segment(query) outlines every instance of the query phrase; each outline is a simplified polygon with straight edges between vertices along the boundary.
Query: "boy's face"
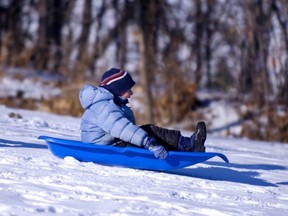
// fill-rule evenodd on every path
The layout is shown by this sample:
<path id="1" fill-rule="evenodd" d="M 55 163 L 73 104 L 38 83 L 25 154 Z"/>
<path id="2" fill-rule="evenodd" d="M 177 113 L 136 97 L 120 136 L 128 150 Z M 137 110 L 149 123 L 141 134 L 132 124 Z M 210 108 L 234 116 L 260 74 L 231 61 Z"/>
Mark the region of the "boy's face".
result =
<path id="1" fill-rule="evenodd" d="M 121 95 L 121 97 L 125 98 L 126 99 L 130 98 L 133 94 L 133 93 L 132 89 L 130 89 L 128 90 Z"/>

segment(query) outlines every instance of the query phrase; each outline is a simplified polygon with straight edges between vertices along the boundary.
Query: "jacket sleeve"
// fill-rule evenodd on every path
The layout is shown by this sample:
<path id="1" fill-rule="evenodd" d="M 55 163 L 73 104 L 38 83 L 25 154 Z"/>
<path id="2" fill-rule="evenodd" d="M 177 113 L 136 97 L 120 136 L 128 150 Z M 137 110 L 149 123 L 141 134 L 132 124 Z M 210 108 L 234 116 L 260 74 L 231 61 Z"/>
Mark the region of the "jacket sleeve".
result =
<path id="1" fill-rule="evenodd" d="M 127 119 L 119 108 L 119 107 L 112 103 L 106 103 L 99 106 L 97 106 L 98 112 L 99 114 L 97 120 L 97 125 L 103 129 L 106 132 L 112 135 L 113 137 L 118 138 L 126 142 L 128 142 L 138 146 L 143 146 L 143 144 L 147 141 L 148 137 L 147 133 L 141 128 L 140 127 L 136 125 L 128 119 Z"/>

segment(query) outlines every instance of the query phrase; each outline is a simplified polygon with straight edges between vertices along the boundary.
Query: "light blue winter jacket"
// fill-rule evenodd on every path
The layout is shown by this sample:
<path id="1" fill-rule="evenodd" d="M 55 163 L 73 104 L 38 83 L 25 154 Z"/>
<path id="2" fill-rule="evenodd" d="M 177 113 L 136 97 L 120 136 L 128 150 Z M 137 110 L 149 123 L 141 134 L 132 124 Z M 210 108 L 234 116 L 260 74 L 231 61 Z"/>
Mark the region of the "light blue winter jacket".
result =
<path id="1" fill-rule="evenodd" d="M 81 124 L 81 137 L 83 142 L 89 143 L 93 143 L 103 145 L 112 145 L 117 138 L 135 145 L 141 146 L 147 141 L 148 137 L 147 133 L 141 128 L 135 124 L 135 120 L 134 115 L 132 111 L 129 107 L 124 104 L 120 105 L 116 105 L 113 99 L 114 95 L 104 88 L 100 87 L 95 87 L 91 85 L 85 85 L 80 91 L 79 98 L 81 104 L 85 111 L 82 117 Z"/>

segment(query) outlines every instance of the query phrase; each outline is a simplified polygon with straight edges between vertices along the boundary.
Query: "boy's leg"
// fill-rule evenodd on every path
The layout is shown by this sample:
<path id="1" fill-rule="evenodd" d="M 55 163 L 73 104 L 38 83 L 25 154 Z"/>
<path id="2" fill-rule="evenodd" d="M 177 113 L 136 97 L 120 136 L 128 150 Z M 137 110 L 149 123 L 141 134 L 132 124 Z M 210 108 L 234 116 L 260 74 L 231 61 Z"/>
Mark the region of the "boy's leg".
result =
<path id="1" fill-rule="evenodd" d="M 180 131 L 176 130 L 172 130 L 164 128 L 159 127 L 151 124 L 141 125 L 140 127 L 147 132 L 148 136 L 154 137 L 157 143 L 163 146 L 167 151 L 172 151 L 170 150 L 177 151 L 178 149 L 178 145 L 179 139 L 181 135 Z M 117 139 L 116 140 L 113 145 L 113 146 L 124 147 L 140 147 L 124 141 Z"/>
<path id="2" fill-rule="evenodd" d="M 179 139 L 181 135 L 180 131 L 176 130 L 172 130 L 156 126 L 152 124 L 145 124 L 147 125 L 142 125 L 141 128 L 147 132 L 149 136 L 151 136 L 155 138 L 156 139 L 156 143 L 162 144 L 164 148 L 168 151 L 174 150 L 174 151 L 178 150 L 178 145 Z"/>
<path id="3" fill-rule="evenodd" d="M 205 152 L 205 148 L 204 144 L 206 139 L 206 127 L 204 122 L 198 122 L 197 125 L 195 133 L 192 134 L 191 137 L 186 137 L 182 136 L 180 131 L 176 130 L 172 130 L 156 126 L 151 124 L 143 125 L 140 127 L 147 132 L 149 136 L 151 136 L 155 138 L 157 143 L 161 144 L 168 151 L 184 151 L 201 152 Z M 115 146 L 124 147 L 140 147 L 121 140 L 117 140 L 113 145 Z"/>

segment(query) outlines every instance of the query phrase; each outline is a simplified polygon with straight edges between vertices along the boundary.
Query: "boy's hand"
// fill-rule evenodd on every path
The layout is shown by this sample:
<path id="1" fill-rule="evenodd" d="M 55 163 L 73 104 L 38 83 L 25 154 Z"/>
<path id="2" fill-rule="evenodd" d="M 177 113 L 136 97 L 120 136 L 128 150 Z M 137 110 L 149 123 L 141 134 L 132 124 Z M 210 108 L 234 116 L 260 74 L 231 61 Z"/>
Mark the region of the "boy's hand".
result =
<path id="1" fill-rule="evenodd" d="M 155 143 L 155 139 L 153 138 L 148 138 L 148 140 L 144 145 L 145 148 L 150 150 L 154 155 L 157 158 L 161 159 L 165 159 L 168 155 L 168 153 L 163 146 Z"/>

